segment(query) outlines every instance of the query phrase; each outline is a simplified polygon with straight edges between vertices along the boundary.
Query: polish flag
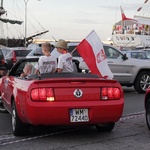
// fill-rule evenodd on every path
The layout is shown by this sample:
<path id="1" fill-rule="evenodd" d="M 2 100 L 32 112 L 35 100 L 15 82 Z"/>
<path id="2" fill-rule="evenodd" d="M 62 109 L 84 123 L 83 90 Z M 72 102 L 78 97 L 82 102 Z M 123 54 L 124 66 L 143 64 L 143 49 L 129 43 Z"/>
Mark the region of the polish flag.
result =
<path id="1" fill-rule="evenodd" d="M 121 6 L 120 5 L 121 14 L 123 22 L 125 20 L 131 20 L 135 22 L 137 22 L 137 20 L 131 18 L 127 18 Z"/>
<path id="2" fill-rule="evenodd" d="M 91 72 L 91 73 L 99 75 L 101 77 L 111 79 L 113 78 L 113 75 L 107 63 L 105 52 L 103 46 L 103 45 L 100 39 L 94 30 L 76 47 L 76 48 L 81 56 L 84 60 L 89 68 Z"/>

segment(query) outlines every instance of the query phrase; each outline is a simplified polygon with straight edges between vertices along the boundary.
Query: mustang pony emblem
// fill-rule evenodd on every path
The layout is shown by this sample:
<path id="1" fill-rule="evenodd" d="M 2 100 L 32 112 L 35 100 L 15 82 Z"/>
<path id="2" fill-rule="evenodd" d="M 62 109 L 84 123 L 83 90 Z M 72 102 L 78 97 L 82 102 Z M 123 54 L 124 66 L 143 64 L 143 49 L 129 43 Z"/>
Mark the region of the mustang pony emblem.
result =
<path id="1" fill-rule="evenodd" d="M 74 94 L 74 96 L 78 98 L 82 97 L 83 93 L 81 89 L 76 89 L 73 94 Z"/>

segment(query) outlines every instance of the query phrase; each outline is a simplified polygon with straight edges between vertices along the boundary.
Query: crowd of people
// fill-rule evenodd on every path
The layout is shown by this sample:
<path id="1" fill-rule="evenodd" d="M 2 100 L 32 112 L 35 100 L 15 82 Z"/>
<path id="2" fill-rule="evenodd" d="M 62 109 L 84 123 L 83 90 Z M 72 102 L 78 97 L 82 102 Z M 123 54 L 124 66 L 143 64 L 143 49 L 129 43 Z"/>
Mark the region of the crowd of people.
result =
<path id="1" fill-rule="evenodd" d="M 142 25 L 138 24 L 134 24 L 132 25 L 123 25 L 125 26 L 119 25 L 114 25 L 112 30 L 112 34 L 137 34 L 146 35 L 150 35 L 150 25 Z"/>

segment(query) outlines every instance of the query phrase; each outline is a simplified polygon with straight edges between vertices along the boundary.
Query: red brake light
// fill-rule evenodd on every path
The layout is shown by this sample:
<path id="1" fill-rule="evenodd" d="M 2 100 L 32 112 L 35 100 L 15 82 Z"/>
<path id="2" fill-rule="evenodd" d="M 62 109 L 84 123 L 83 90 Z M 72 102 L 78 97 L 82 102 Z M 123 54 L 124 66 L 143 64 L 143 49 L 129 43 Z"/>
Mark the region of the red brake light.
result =
<path id="1" fill-rule="evenodd" d="M 121 92 L 119 88 L 115 87 L 104 87 L 102 88 L 101 99 L 106 100 L 113 100 L 120 99 L 121 96 Z"/>
<path id="2" fill-rule="evenodd" d="M 39 88 L 38 93 L 39 91 L 39 98 L 42 100 L 46 99 L 47 95 L 46 94 L 46 88 Z"/>
<path id="3" fill-rule="evenodd" d="M 54 101 L 54 93 L 52 88 L 35 88 L 37 89 L 32 89 L 31 94 L 31 99 L 34 101 Z"/>

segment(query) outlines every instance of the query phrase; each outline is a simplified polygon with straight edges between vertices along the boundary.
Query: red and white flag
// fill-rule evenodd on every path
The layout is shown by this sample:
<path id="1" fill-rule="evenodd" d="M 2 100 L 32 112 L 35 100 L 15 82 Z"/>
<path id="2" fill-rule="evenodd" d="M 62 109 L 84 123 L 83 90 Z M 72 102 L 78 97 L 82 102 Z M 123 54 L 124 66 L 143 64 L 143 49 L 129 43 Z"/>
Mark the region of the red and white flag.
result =
<path id="1" fill-rule="evenodd" d="M 127 20 L 131 20 L 135 22 L 137 22 L 137 20 L 131 18 L 127 18 L 121 6 L 120 7 L 122 19 L 123 21 Z"/>
<path id="2" fill-rule="evenodd" d="M 109 78 L 107 79 L 112 79 L 113 77 L 113 75 L 107 63 L 106 56 L 104 50 L 103 45 L 100 39 L 94 30 L 76 47 L 76 48 L 81 56 L 84 60 L 89 68 L 91 72 L 91 73 L 99 75 L 100 77 Z"/>
<path id="3" fill-rule="evenodd" d="M 129 20 L 133 21 L 134 22 L 136 23 L 134 24 L 141 24 L 150 25 L 150 23 L 149 19 L 144 18 L 140 18 L 137 16 L 136 15 L 135 19 L 131 18 L 127 18 L 121 6 L 120 7 L 121 11 L 122 21 Z M 139 11 L 143 8 L 141 7 L 140 7 L 136 10 Z M 147 2 L 146 0 L 145 2 Z"/>

